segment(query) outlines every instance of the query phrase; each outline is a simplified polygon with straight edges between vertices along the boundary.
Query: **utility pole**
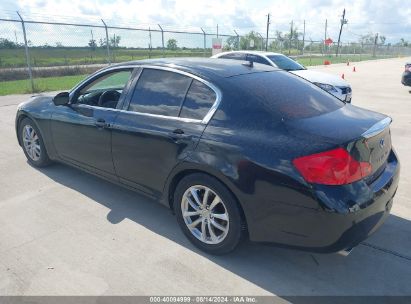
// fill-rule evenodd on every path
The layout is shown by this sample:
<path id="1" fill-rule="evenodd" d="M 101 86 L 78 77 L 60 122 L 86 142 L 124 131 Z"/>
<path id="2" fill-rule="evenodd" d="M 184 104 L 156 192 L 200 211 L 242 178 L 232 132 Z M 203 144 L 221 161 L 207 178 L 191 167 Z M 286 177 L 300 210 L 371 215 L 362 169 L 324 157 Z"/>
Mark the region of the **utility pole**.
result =
<path id="1" fill-rule="evenodd" d="M 338 40 L 336 53 L 336 57 L 338 57 L 340 42 L 341 35 L 342 33 L 342 29 L 344 24 L 347 24 L 348 21 L 345 18 L 345 8 L 344 8 L 342 17 L 341 22 L 339 34 Z"/>
<path id="2" fill-rule="evenodd" d="M 290 32 L 289 39 L 289 54 L 290 56 L 291 48 L 292 40 L 293 36 L 292 38 L 293 34 L 293 19 L 291 22 Z"/>
<path id="3" fill-rule="evenodd" d="M 267 19 L 266 34 L 266 42 L 265 51 L 268 51 L 268 39 L 269 31 L 270 19 L 270 15 L 268 12 Z"/>
<path id="4" fill-rule="evenodd" d="M 303 40 L 302 51 L 302 55 L 304 55 L 305 41 L 305 34 L 306 28 L 305 19 L 303 25 Z"/>

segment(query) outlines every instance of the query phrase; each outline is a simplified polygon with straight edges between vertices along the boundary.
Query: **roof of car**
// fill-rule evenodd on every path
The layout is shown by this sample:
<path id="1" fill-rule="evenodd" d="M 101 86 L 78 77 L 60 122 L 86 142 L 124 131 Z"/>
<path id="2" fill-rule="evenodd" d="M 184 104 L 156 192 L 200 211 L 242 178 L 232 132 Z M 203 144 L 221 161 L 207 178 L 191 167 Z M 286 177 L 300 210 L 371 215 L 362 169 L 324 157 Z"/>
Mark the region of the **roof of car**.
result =
<path id="1" fill-rule="evenodd" d="M 219 55 L 231 53 L 243 53 L 259 55 L 263 55 L 267 56 L 272 55 L 280 55 L 284 56 L 283 54 L 272 52 L 261 51 L 249 50 L 240 50 L 236 51 L 229 51 L 217 54 Z"/>
<path id="2" fill-rule="evenodd" d="M 110 67 L 121 66 L 132 66 L 149 65 L 173 68 L 200 76 L 204 76 L 208 78 L 215 76 L 226 78 L 239 75 L 260 72 L 278 71 L 278 69 L 267 65 L 255 64 L 251 67 L 244 64 L 247 61 L 235 61 L 228 59 L 217 60 L 208 58 L 162 58 L 158 59 L 152 59 L 133 61 L 125 62 L 113 65 Z"/>

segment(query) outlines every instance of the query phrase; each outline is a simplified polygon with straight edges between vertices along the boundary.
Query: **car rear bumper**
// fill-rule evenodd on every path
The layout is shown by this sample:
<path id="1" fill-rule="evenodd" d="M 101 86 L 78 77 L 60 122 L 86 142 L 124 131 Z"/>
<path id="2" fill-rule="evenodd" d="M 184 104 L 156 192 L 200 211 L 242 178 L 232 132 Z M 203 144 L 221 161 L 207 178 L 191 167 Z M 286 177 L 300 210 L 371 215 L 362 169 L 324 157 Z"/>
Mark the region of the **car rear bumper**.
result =
<path id="1" fill-rule="evenodd" d="M 282 209 L 282 213 L 280 217 L 268 211 L 261 226 L 250 233 L 250 238 L 256 241 L 267 242 L 286 247 L 315 252 L 331 253 L 353 248 L 372 234 L 382 225 L 389 214 L 399 181 L 400 165 L 393 150 L 390 155 L 388 164 L 384 170 L 372 183 L 368 184 L 363 180 L 349 185 L 341 186 L 314 186 L 313 198 L 320 204 L 322 208 L 315 209 L 303 208 L 294 206 Z"/>

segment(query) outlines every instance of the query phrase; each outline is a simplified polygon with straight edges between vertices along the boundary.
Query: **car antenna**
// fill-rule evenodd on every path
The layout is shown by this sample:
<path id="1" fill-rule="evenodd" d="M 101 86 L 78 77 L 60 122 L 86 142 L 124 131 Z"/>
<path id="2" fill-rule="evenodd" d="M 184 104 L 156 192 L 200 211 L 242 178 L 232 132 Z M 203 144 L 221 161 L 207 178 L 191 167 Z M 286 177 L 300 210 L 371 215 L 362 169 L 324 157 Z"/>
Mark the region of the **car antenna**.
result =
<path id="1" fill-rule="evenodd" d="M 243 65 L 248 67 L 253 68 L 253 61 L 249 61 L 245 63 L 243 63 Z"/>

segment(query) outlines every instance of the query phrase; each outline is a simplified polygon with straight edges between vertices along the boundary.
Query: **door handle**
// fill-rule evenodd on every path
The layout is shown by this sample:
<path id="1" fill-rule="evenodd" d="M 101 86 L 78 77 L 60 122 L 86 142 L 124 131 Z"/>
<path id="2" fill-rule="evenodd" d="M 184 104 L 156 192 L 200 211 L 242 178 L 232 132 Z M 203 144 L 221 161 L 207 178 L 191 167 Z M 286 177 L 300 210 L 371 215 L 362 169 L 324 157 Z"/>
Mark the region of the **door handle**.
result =
<path id="1" fill-rule="evenodd" d="M 108 125 L 105 120 L 101 118 L 100 118 L 96 120 L 95 125 L 96 127 L 101 128 L 105 128 L 109 127 L 109 123 Z"/>
<path id="2" fill-rule="evenodd" d="M 181 129 L 177 129 L 169 133 L 169 138 L 170 136 L 173 140 L 177 141 L 181 139 L 189 139 L 193 136 L 183 133 L 185 132 Z"/>

